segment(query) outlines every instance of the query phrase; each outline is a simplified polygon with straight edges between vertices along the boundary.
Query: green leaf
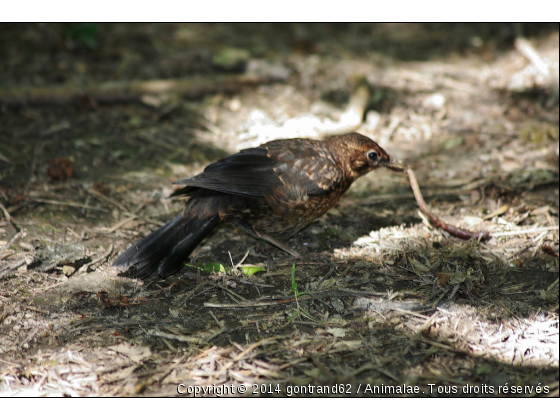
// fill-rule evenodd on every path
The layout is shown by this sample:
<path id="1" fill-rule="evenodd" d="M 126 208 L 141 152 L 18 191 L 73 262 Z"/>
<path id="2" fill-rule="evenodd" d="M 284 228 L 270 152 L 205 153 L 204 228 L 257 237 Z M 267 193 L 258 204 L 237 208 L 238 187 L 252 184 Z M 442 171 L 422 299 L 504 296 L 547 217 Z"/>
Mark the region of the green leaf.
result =
<path id="1" fill-rule="evenodd" d="M 227 272 L 226 267 L 219 263 L 207 263 L 202 269 L 203 271 L 211 273 L 214 272 L 218 272 L 225 273 Z"/>
<path id="2" fill-rule="evenodd" d="M 251 276 L 259 272 L 265 271 L 265 268 L 262 266 L 247 266 L 243 267 L 240 267 L 243 274 L 248 275 L 246 276 Z"/>
<path id="3" fill-rule="evenodd" d="M 309 314 L 309 312 L 308 312 L 302 308 L 299 308 L 299 309 L 303 315 L 314 321 L 315 321 L 320 323 L 323 322 L 318 319 Z"/>
<path id="4" fill-rule="evenodd" d="M 186 263 L 183 265 L 190 267 L 196 268 L 206 272 L 212 273 L 213 272 L 220 272 L 225 273 L 227 272 L 226 267 L 219 263 L 208 263 L 204 265 L 202 263 L 198 262 L 195 264 L 190 264 Z"/>
<path id="5" fill-rule="evenodd" d="M 196 264 L 192 264 L 186 263 L 183 265 L 190 267 L 199 269 L 205 272 L 211 273 L 214 272 L 227 273 L 232 270 L 222 264 L 218 263 L 212 263 L 202 264 L 198 261 Z M 265 267 L 261 266 L 246 266 L 244 267 L 240 267 L 242 273 L 248 276 L 251 276 L 259 272 L 266 271 Z"/>
<path id="6" fill-rule="evenodd" d="M 297 284 L 295 278 L 295 263 L 293 263 L 291 274 L 291 278 L 292 288 L 293 291 L 296 295 L 296 297 L 298 293 Z"/>

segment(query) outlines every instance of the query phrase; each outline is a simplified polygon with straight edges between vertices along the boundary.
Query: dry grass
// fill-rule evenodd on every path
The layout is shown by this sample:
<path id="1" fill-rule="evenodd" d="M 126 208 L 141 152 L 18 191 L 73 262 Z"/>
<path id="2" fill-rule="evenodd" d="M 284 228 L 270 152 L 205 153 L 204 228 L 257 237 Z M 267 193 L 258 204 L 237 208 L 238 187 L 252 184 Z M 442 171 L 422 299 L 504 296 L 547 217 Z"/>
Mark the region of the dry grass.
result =
<path id="1" fill-rule="evenodd" d="M 108 107 L 63 109 L 25 108 L 0 115 L 4 132 L 14 133 L 0 144 L 0 170 L 7 181 L 0 189 L 0 380 L 1 395 L 151 396 L 178 395 L 176 387 L 202 395 L 234 394 L 252 395 L 308 395 L 342 390 L 369 397 L 368 386 L 409 386 L 405 394 L 435 395 L 439 385 L 466 395 L 505 395 L 504 384 L 527 396 L 558 396 L 558 106 L 549 107 L 536 93 L 547 90 L 517 50 L 492 50 L 489 45 L 486 55 L 444 56 L 424 61 L 403 61 L 376 53 L 336 60 L 326 55 L 289 55 L 286 59 L 297 72 L 290 84 L 259 87 L 234 96 L 215 95 L 197 103 L 182 102 L 166 110 L 127 104 Z M 170 181 L 199 172 L 207 163 L 278 129 L 287 130 L 308 120 L 300 117 L 310 112 L 318 120 L 340 121 L 346 106 L 327 104 L 319 98 L 338 92 L 346 93 L 356 71 L 367 77 L 375 104 L 357 130 L 380 141 L 391 154 L 413 166 L 429 206 L 446 221 L 467 229 L 488 231 L 493 236 L 488 242 L 462 241 L 436 229 L 419 215 L 406 178 L 380 170 L 359 180 L 336 208 L 290 241 L 305 258 L 296 262 L 297 297 L 291 285 L 293 260 L 271 246 L 254 240 L 229 226 L 220 227 L 194 252 L 193 262 L 221 264 L 228 272 L 210 273 L 190 266 L 165 281 L 153 276 L 143 281 L 121 275 L 109 265 L 119 251 L 181 211 L 183 203 L 168 200 Z M 70 156 L 75 177 L 63 183 L 47 179 L 48 159 Z M 558 33 L 533 41 L 536 48 L 558 74 Z M 267 269 L 249 277 L 240 272 L 243 264 Z M 396 394 L 403 390 L 380 388 L 375 391 Z"/>

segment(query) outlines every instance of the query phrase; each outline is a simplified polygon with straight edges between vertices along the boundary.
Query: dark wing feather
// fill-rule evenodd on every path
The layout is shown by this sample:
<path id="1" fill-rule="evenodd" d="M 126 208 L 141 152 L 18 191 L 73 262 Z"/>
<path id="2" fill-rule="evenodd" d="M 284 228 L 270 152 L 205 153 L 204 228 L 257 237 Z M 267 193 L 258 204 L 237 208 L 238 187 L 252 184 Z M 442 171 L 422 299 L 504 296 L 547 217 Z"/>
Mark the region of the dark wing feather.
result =
<path id="1" fill-rule="evenodd" d="M 298 139 L 272 141 L 260 147 L 243 150 L 236 154 L 218 161 L 206 167 L 203 173 L 190 178 L 180 180 L 173 183 L 186 186 L 172 195 L 195 195 L 200 188 L 238 195 L 257 197 L 261 197 L 272 194 L 274 188 L 284 186 L 295 186 L 301 191 L 306 191 L 309 196 L 325 194 L 340 180 L 330 178 L 330 175 L 339 173 L 332 169 L 335 163 L 323 147 L 324 142 Z"/>
<path id="2" fill-rule="evenodd" d="M 208 189 L 231 194 L 260 197 L 269 193 L 273 187 L 282 185 L 282 182 L 274 170 L 278 163 L 267 156 L 267 150 L 263 147 L 244 149 L 236 154 L 220 160 L 206 167 L 203 173 L 195 176 L 177 181 L 173 183 L 187 186 L 172 195 L 177 195 L 181 194 L 190 195 L 196 191 L 191 187 Z"/>

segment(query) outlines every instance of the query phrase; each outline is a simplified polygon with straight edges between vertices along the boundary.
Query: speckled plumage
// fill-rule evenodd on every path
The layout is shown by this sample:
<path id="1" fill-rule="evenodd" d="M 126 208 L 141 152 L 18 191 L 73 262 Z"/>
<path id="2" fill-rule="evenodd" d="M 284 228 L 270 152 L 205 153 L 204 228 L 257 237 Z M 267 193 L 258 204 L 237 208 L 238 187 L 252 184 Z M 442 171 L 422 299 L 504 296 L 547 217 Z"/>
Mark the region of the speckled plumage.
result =
<path id="1" fill-rule="evenodd" d="M 200 175 L 174 182 L 185 187 L 172 194 L 191 196 L 182 213 L 166 225 L 135 244 L 118 257 L 113 265 L 122 267 L 135 266 L 139 277 L 145 277 L 157 268 L 160 275 L 164 277 L 178 270 L 201 240 L 216 226 L 221 223 L 230 222 L 256 237 L 264 239 L 294 255 L 298 255 L 280 242 L 301 230 L 321 216 L 334 206 L 357 178 L 376 168 L 384 166 L 390 162 L 388 154 L 371 139 L 356 133 L 351 133 L 323 140 L 295 139 L 274 140 L 255 148 L 247 149 L 211 164 Z"/>

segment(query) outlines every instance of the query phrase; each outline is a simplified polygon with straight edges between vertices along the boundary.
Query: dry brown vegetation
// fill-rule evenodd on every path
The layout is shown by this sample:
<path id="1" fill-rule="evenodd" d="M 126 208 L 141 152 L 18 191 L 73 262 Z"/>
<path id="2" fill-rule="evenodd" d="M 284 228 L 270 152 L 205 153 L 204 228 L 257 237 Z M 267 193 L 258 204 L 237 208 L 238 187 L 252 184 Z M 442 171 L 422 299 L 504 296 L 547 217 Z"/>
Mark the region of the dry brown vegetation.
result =
<path id="1" fill-rule="evenodd" d="M 245 385 L 250 396 L 257 385 L 260 395 L 310 395 L 310 385 L 369 397 L 368 386 L 409 386 L 405 393 L 429 395 L 505 395 L 558 396 L 559 331 L 558 318 L 558 105 L 553 88 L 558 76 L 558 28 L 525 26 L 525 35 L 551 74 L 547 75 L 513 43 L 518 34 L 514 25 L 282 25 L 188 25 L 100 25 L 92 46 L 63 25 L 0 25 L 0 82 L 0 395 L 178 395 L 176 386 L 228 386 L 239 396 L 239 385 Z M 351 93 L 365 79 L 370 96 L 356 130 L 377 140 L 389 153 L 414 168 L 426 200 L 435 213 L 457 226 L 491 233 L 490 241 L 460 240 L 434 228 L 419 213 L 406 177 L 379 170 L 357 181 L 337 207 L 289 241 L 305 258 L 297 261 L 270 245 L 253 239 L 230 226 L 221 226 L 194 252 L 189 266 L 164 281 L 156 276 L 141 281 L 109 267 L 117 253 L 179 212 L 184 203 L 167 199 L 174 180 L 195 174 L 211 161 L 240 149 L 278 137 L 319 136 L 352 114 Z M 224 80 L 224 63 L 213 58 L 234 47 L 245 49 L 235 53 L 254 77 L 249 85 L 238 78 L 243 64 L 230 69 L 228 85 L 217 85 L 185 98 L 165 91 L 98 100 L 89 95 L 68 104 L 52 91 L 119 81 L 186 79 L 193 76 Z M 24 93 L 41 87 L 54 94 L 53 105 L 1 102 L 8 92 Z M 264 271 L 246 276 L 243 266 L 264 267 Z M 213 387 L 206 390 L 212 396 L 224 390 Z"/>

